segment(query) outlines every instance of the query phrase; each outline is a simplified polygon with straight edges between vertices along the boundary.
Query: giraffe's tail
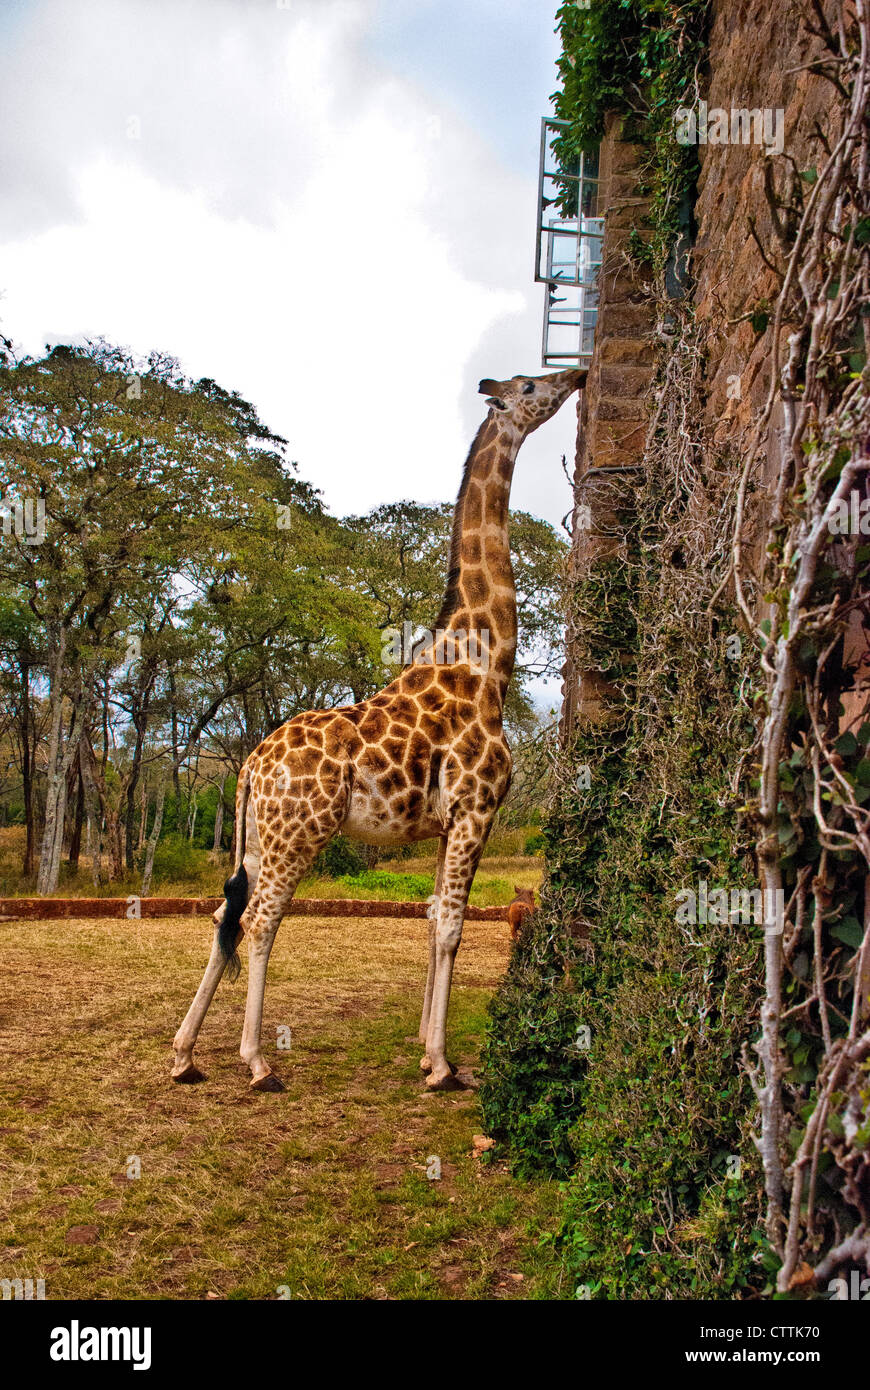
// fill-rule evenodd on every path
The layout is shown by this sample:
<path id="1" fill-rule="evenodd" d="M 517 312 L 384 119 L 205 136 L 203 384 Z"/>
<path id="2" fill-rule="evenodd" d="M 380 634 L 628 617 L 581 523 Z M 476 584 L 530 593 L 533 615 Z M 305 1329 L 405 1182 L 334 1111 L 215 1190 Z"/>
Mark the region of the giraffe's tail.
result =
<path id="1" fill-rule="evenodd" d="M 250 787 L 250 770 L 247 762 L 243 767 L 239 777 L 236 793 L 237 863 L 234 873 L 226 881 L 224 887 L 225 902 L 224 909 L 218 928 L 218 945 L 227 963 L 227 975 L 230 982 L 238 978 L 241 966 L 236 947 L 239 939 L 241 918 L 248 902 L 248 878 L 244 863 L 246 843 L 247 811 Z"/>

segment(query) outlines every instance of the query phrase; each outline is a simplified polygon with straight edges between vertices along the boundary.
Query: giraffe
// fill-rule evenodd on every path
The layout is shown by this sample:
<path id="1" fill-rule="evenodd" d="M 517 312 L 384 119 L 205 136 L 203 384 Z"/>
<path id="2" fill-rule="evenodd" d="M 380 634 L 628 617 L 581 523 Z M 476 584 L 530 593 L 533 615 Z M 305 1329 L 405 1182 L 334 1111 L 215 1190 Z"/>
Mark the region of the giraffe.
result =
<path id="1" fill-rule="evenodd" d="M 584 383 L 586 373 L 571 369 L 540 376 L 479 383 L 490 408 L 468 454 L 454 515 L 446 593 L 433 635 L 424 638 L 399 676 L 373 697 L 353 705 L 301 713 L 269 735 L 248 757 L 239 776 L 236 798 L 237 851 L 235 871 L 225 884 L 225 902 L 214 915 L 214 941 L 202 982 L 174 1040 L 173 1080 L 183 1083 L 205 1080 L 192 1058 L 198 1032 L 225 969 L 233 980 L 240 970 L 236 947 L 244 934 L 248 939 L 248 988 L 240 1052 L 251 1073 L 250 1087 L 261 1092 L 285 1089 L 262 1053 L 261 1030 L 267 966 L 275 935 L 301 878 L 330 838 L 340 831 L 365 842 L 393 846 L 436 837 L 439 843 L 434 894 L 428 922 L 428 967 L 419 1033 L 425 1052 L 420 1064 L 430 1091 L 452 1090 L 461 1086 L 446 1056 L 446 1021 L 455 957 L 460 942 L 468 894 L 494 818 L 510 784 L 511 756 L 502 728 L 504 700 L 515 659 L 517 632 L 516 596 L 508 539 L 508 503 L 515 461 L 522 441 Z"/>

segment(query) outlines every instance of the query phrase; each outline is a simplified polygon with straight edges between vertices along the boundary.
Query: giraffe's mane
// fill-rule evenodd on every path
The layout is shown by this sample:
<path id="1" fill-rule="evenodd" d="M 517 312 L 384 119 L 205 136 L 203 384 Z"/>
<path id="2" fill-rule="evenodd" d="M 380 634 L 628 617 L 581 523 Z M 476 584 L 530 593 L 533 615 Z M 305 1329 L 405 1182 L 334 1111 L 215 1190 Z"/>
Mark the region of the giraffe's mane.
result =
<path id="1" fill-rule="evenodd" d="M 490 423 L 489 414 L 481 424 L 473 441 L 464 465 L 462 478 L 455 506 L 450 548 L 446 588 L 440 611 L 433 627 L 434 632 L 444 628 L 458 606 L 460 596 L 458 586 L 460 571 L 461 546 L 463 525 L 462 506 L 468 486 L 476 453 L 483 433 Z"/>

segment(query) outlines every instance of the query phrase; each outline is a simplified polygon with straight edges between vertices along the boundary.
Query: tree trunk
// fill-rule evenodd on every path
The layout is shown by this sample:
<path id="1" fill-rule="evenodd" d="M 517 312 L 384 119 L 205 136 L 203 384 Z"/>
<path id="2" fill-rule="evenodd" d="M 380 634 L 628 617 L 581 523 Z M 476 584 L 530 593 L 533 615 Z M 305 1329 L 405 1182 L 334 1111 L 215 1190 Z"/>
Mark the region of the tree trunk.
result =
<path id="1" fill-rule="evenodd" d="M 134 868 L 134 848 L 135 791 L 139 773 L 138 768 L 134 766 L 127 786 L 125 800 L 124 833 L 124 854 L 126 867 L 129 872 Z"/>
<path id="2" fill-rule="evenodd" d="M 169 685 L 171 704 L 172 769 L 176 823 L 176 830 L 180 835 L 181 827 L 181 792 L 179 771 L 180 759 L 178 755 L 178 725 L 176 701 L 176 687 L 174 673 L 171 669 L 169 675 Z"/>
<path id="3" fill-rule="evenodd" d="M 91 861 L 91 872 L 92 880 L 95 890 L 100 888 L 102 880 L 102 869 L 101 838 L 99 824 L 90 810 L 86 819 L 86 852 L 89 856 Z"/>
<path id="4" fill-rule="evenodd" d="M 136 738 L 126 791 L 125 836 L 125 853 L 127 870 L 132 870 L 134 865 L 134 852 L 135 794 L 140 778 L 146 731 L 147 730 L 151 688 L 153 684 L 153 672 L 147 670 L 142 676 L 134 720 L 136 731 Z"/>
<path id="5" fill-rule="evenodd" d="M 115 880 L 123 874 L 123 824 L 119 810 L 111 804 L 105 777 L 98 766 L 90 740 L 86 738 L 84 742 L 82 764 L 92 816 L 97 827 L 102 829 L 101 843 L 108 850 L 109 864 L 109 881 Z"/>
<path id="6" fill-rule="evenodd" d="M 65 813 L 68 769 L 77 753 L 81 732 L 80 714 L 84 700 L 84 691 L 80 690 L 78 703 L 74 705 L 71 716 L 69 733 L 64 748 L 63 731 L 63 664 L 66 647 L 66 629 L 61 625 L 51 677 L 49 702 L 50 712 L 50 724 L 47 775 L 45 817 L 37 882 L 37 892 L 41 897 L 56 892 L 59 877 Z"/>
<path id="7" fill-rule="evenodd" d="M 216 811 L 213 850 L 214 855 L 220 854 L 221 846 L 221 842 L 224 818 L 224 792 L 226 781 L 226 773 L 221 780 L 219 787 L 219 793 Z"/>
<path id="8" fill-rule="evenodd" d="M 78 871 L 79 864 L 85 808 L 84 785 L 81 769 L 80 758 L 77 770 L 77 789 L 76 806 L 70 841 L 69 855 L 68 862 L 71 867 Z"/>
<path id="9" fill-rule="evenodd" d="M 25 877 L 33 875 L 35 867 L 35 823 L 33 799 L 33 753 L 31 741 L 32 717 L 30 691 L 30 667 L 25 660 L 20 663 L 21 689 L 21 717 L 22 775 L 26 838 L 22 872 Z"/>
<path id="10" fill-rule="evenodd" d="M 141 805 L 141 811 L 138 841 L 138 851 L 141 852 L 145 843 L 149 800 L 147 786 L 147 779 L 142 778 Z"/>
<path id="11" fill-rule="evenodd" d="M 158 785 L 154 822 L 147 843 L 141 892 L 140 897 L 147 897 L 150 891 L 156 848 L 159 840 L 162 823 L 166 789 L 166 779 L 162 776 Z"/>
<path id="12" fill-rule="evenodd" d="M 113 808 L 106 806 L 105 811 L 105 821 L 110 863 L 110 880 L 114 881 L 122 877 L 124 870 L 124 825 L 120 813 Z"/>

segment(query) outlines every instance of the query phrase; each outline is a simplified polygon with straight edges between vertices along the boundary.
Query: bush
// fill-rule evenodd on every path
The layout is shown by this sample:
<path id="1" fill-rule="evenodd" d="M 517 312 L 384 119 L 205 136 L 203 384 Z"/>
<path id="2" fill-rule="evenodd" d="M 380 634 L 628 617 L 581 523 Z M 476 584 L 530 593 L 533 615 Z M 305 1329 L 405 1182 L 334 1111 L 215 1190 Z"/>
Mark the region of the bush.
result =
<path id="1" fill-rule="evenodd" d="M 366 869 L 366 861 L 361 849 L 343 836 L 339 835 L 333 838 L 317 856 L 312 867 L 312 872 L 330 878 L 336 878 L 363 873 Z"/>
<path id="2" fill-rule="evenodd" d="M 417 874 L 395 874 L 379 870 L 368 870 L 354 875 L 342 875 L 339 880 L 342 887 L 348 890 L 360 890 L 378 895 L 384 894 L 387 900 L 410 901 L 425 901 L 434 892 L 434 879 L 433 875 Z"/>
<path id="3" fill-rule="evenodd" d="M 154 882 L 196 879 L 208 867 L 208 859 L 206 851 L 193 845 L 186 837 L 175 833 L 164 835 L 155 850 L 154 869 Z"/>
<path id="4" fill-rule="evenodd" d="M 561 752 L 545 829 L 548 875 L 539 910 L 513 951 L 507 971 L 492 1001 L 479 1098 L 484 1125 L 522 1176 L 542 1169 L 568 1181 L 559 1248 L 569 1275 L 600 1298 L 731 1298 L 764 1282 L 758 1265 L 759 1161 L 751 1140 L 752 1098 L 740 1051 L 754 1029 L 762 933 L 725 924 L 688 929 L 676 919 L 678 893 L 701 879 L 743 889 L 754 882 L 743 829 L 735 821 L 733 770 L 751 735 L 748 706 L 739 699 L 747 674 L 726 657 L 718 632 L 735 630 L 731 611 L 699 619 L 716 579 L 704 550 L 692 554 L 692 569 L 661 565 L 684 532 L 681 512 L 660 516 L 659 499 L 669 493 L 654 473 L 635 502 L 645 524 L 630 532 L 623 556 L 601 556 L 569 592 L 582 669 L 596 669 L 619 681 L 623 699 L 607 723 L 583 728 Z M 742 1159 L 739 1180 L 729 1177 L 729 1160 Z M 711 487 L 707 504 L 714 518 L 719 500 Z"/>
<path id="5" fill-rule="evenodd" d="M 525 841 L 523 852 L 526 855 L 533 856 L 542 854 L 545 847 L 545 840 L 543 834 L 539 831 L 529 835 Z"/>

